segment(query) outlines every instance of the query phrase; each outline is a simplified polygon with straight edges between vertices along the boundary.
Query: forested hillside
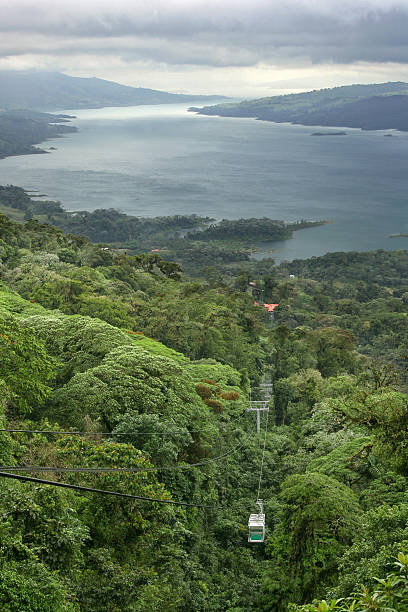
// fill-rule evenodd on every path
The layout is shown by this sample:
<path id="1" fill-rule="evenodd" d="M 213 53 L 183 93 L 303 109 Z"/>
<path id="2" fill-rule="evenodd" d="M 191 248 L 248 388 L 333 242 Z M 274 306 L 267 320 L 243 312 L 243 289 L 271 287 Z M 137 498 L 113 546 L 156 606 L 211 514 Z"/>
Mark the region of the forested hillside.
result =
<path id="1" fill-rule="evenodd" d="M 1 412 L 0 521 L 1 539 L 0 606 L 5 611 L 43 612 L 246 611 L 327 610 L 406 610 L 408 575 L 408 420 L 406 372 L 408 252 L 338 253 L 275 267 L 271 261 L 249 262 L 226 275 L 215 266 L 204 279 L 188 277 L 178 264 L 163 260 L 157 253 L 128 255 L 31 219 L 22 224 L 0 214 L 0 400 Z M 265 447 L 260 495 L 264 501 L 267 528 L 265 545 L 247 543 L 248 513 L 255 512 L 263 443 Z M 250 391 L 253 400 L 261 397 L 259 385 L 263 379 L 273 381 L 273 396 L 257 437 L 254 415 L 247 412 Z M 5 478 L 4 473 L 126 494 L 122 497 Z M 272 321 L 261 302 L 278 304 Z"/>
<path id="2" fill-rule="evenodd" d="M 24 111 L 18 110 L 5 112 L 0 110 L 0 159 L 8 156 L 40 153 L 45 153 L 45 150 L 34 146 L 50 138 L 56 138 L 65 133 L 77 132 L 77 128 L 71 125 L 67 125 L 69 118 L 65 115 L 54 115 L 32 111 Z"/>
<path id="3" fill-rule="evenodd" d="M 381 84 L 344 86 L 327 89 L 316 90 L 298 94 L 291 94 L 244 101 L 240 103 L 226 103 L 200 108 L 193 107 L 189 109 L 200 114 L 236 117 L 252 117 L 266 121 L 299 123 L 304 125 L 327 126 L 341 126 L 366 129 L 387 129 L 408 130 L 408 84 L 401 82 L 391 82 Z"/>
<path id="4" fill-rule="evenodd" d="M 216 221 L 212 218 L 195 215 L 179 215 L 143 218 L 125 214 L 115 209 L 98 209 L 91 212 L 85 210 L 72 212 L 65 211 L 60 202 L 56 201 L 34 199 L 30 194 L 20 187 L 9 185 L 0 187 L 0 211 L 17 221 L 33 219 L 58 227 L 69 233 L 84 236 L 95 242 L 136 254 L 152 251 L 169 261 L 177 260 L 190 275 L 200 277 L 208 273 L 213 276 L 215 270 L 209 270 L 212 266 L 216 266 L 215 274 L 219 275 L 220 270 L 225 272 L 230 264 L 241 264 L 249 261 L 255 243 L 261 241 L 276 241 L 291 238 L 294 232 L 312 226 L 323 225 L 326 221 L 311 221 L 301 220 L 295 223 L 286 223 L 280 220 L 261 218 Z"/>

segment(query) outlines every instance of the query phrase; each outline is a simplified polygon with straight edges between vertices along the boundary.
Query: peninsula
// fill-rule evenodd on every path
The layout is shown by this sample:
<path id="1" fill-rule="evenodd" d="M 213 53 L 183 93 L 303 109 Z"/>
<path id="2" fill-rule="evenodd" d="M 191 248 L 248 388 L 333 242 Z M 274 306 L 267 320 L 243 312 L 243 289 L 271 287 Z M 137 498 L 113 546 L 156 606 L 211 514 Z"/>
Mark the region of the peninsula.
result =
<path id="1" fill-rule="evenodd" d="M 303 93 L 269 97 L 235 103 L 221 104 L 200 108 L 194 107 L 188 110 L 199 114 L 232 117 L 245 117 L 280 123 L 287 122 L 298 124 L 316 126 L 334 126 L 356 128 L 367 130 L 379 130 L 394 129 L 402 131 L 408 131 L 408 83 L 400 82 L 391 82 L 382 84 L 364 85 L 352 85 L 312 91 Z"/>
<path id="2" fill-rule="evenodd" d="M 86 210 L 71 212 L 65 210 L 59 201 L 43 200 L 36 200 L 34 194 L 16 186 L 0 186 L 0 213 L 5 214 L 15 222 L 33 221 L 57 227 L 69 234 L 74 234 L 85 237 L 109 249 L 119 249 L 135 255 L 147 252 L 158 253 L 167 261 L 175 261 L 193 276 L 199 276 L 207 266 L 229 267 L 249 262 L 252 254 L 261 242 L 272 243 L 292 238 L 294 233 L 299 230 L 326 224 L 328 221 L 321 220 L 313 221 L 302 219 L 292 223 L 266 218 L 255 218 L 217 221 L 209 216 L 187 215 L 178 215 L 147 218 L 131 216 L 114 209 L 99 209 L 91 212 Z"/>
<path id="3" fill-rule="evenodd" d="M 70 120 L 75 117 L 61 114 L 56 115 L 32 111 L 13 110 L 15 111 L 0 111 L 0 159 L 9 156 L 31 154 L 43 154 L 48 152 L 36 146 L 34 146 L 47 140 L 56 138 L 68 133 L 78 132 L 76 127 L 69 124 Z"/>

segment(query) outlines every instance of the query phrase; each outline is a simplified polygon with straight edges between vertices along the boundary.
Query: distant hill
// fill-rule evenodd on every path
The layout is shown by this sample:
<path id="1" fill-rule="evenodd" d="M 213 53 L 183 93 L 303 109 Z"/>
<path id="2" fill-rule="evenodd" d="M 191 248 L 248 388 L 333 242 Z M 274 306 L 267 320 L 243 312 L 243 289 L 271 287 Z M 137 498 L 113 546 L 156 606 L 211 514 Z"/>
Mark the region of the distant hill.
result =
<path id="1" fill-rule="evenodd" d="M 366 85 L 353 85 L 313 91 L 304 93 L 270 97 L 236 103 L 223 104 L 189 109 L 200 114 L 235 117 L 252 117 L 263 120 L 278 122 L 288 122 L 306 125 L 311 125 L 352 127 L 366 129 L 395 129 L 408 131 L 408 83 L 398 82 L 391 82 L 382 84 Z"/>
<path id="2" fill-rule="evenodd" d="M 147 104 L 158 104 L 200 101 L 204 102 L 214 97 L 225 98 L 222 96 L 203 96 L 176 94 L 144 88 L 132 87 L 97 78 L 88 78 L 72 77 L 58 72 L 26 71 L 0 71 L 0 109 L 30 109 L 45 110 L 91 108 L 96 108 L 106 106 L 123 106 Z"/>

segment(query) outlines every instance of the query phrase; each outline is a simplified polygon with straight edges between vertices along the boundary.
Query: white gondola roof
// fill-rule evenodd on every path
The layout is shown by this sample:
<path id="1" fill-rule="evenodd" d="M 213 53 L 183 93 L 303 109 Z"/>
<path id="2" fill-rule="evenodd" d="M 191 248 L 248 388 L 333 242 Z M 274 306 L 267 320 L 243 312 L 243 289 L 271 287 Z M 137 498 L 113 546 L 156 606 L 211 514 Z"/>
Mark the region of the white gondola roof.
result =
<path id="1" fill-rule="evenodd" d="M 248 525 L 251 526 L 257 527 L 257 526 L 261 527 L 265 525 L 265 514 L 251 514 L 249 518 Z"/>

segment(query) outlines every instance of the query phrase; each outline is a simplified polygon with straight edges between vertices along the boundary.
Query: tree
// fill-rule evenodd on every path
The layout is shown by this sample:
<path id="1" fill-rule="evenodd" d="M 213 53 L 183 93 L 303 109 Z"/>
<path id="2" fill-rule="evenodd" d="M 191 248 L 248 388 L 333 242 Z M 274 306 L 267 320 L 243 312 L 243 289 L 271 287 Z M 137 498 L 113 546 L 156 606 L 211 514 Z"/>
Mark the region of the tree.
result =
<path id="1" fill-rule="evenodd" d="M 74 509 L 74 496 L 71 492 L 12 482 L 2 486 L 2 494 L 0 498 L 0 514 L 2 518 L 0 525 L 1 540 L 0 551 L 0 601 L 1 609 L 8 612 L 19 610 L 30 612 L 78 612 L 79 608 L 72 597 L 79 572 L 83 560 L 82 547 L 88 536 L 88 529 L 79 519 Z M 66 578 L 60 577 L 63 572 Z"/>
<path id="2" fill-rule="evenodd" d="M 22 318 L 20 322 L 21 326 L 28 330 L 34 330 L 37 336 L 45 344 L 47 352 L 57 359 L 57 379 L 60 384 L 67 382 L 75 373 L 81 372 L 100 364 L 104 357 L 116 347 L 131 347 L 135 344 L 130 335 L 101 320 L 79 315 L 69 316 L 45 312 L 44 314 L 34 315 Z"/>
<path id="3" fill-rule="evenodd" d="M 284 604 L 288 597 L 302 601 L 309 599 L 316 594 L 316 589 L 333 583 L 337 576 L 337 566 L 339 558 L 351 542 L 353 534 L 356 530 L 360 512 L 356 497 L 350 488 L 325 475 L 312 473 L 292 475 L 283 482 L 280 497 L 283 503 L 280 520 L 266 546 L 268 556 L 271 560 L 268 565 L 264 594 L 262 600 L 264 610 L 275 610 Z"/>
<path id="4" fill-rule="evenodd" d="M 71 601 L 64 583 L 56 572 L 52 572 L 32 558 L 24 561 L 4 561 L 0 563 L 1 570 L 0 575 L 0 604 L 3 612 L 14 612 L 18 610 L 26 612 L 79 612 L 80 608 L 76 603 Z"/>
<path id="5" fill-rule="evenodd" d="M 56 420 L 82 428 L 84 416 L 88 415 L 94 420 L 99 420 L 105 429 L 111 431 L 125 413 L 136 414 L 159 414 L 170 417 L 186 424 L 200 405 L 200 400 L 194 392 L 192 383 L 186 375 L 184 379 L 181 365 L 172 359 L 153 354 L 136 345 L 120 347 L 109 352 L 99 365 L 84 372 L 77 373 L 66 385 L 55 391 L 52 400 L 52 413 Z"/>
<path id="6" fill-rule="evenodd" d="M 193 439 L 187 427 L 182 428 L 170 420 L 156 414 L 129 414 L 125 414 L 113 431 L 118 441 L 132 443 L 133 446 L 141 450 L 158 466 L 173 465 L 179 461 L 179 456 L 183 453 L 185 454 L 189 446 L 193 443 Z"/>
<path id="7" fill-rule="evenodd" d="M 1 368 L 0 375 L 8 392 L 7 408 L 13 410 L 20 414 L 30 413 L 33 409 L 43 404 L 52 390 L 48 384 L 54 373 L 55 364 L 45 349 L 44 345 L 30 329 L 21 327 L 15 319 L 0 312 L 0 358 Z"/>
<path id="8" fill-rule="evenodd" d="M 395 569 L 382 579 L 374 578 L 377 583 L 375 587 L 369 589 L 361 584 L 360 591 L 345 598 L 335 599 L 331 601 L 315 601 L 311 604 L 301 606 L 294 604 L 289 604 L 288 612 L 328 612 L 332 610 L 340 612 L 364 612 L 368 610 L 375 612 L 399 612 L 408 608 L 408 555 L 400 552 L 394 565 Z"/>
<path id="9" fill-rule="evenodd" d="M 181 544 L 187 532 L 184 525 L 185 515 L 177 512 L 175 506 L 107 495 L 90 494 L 81 498 L 79 516 L 89 530 L 90 539 L 86 551 L 86 569 L 77 576 L 77 586 L 78 599 L 86 609 L 97 612 L 102 609 L 111 612 L 122 610 L 142 610 L 149 598 L 154 610 L 161 599 L 160 592 L 155 593 L 154 585 L 162 584 L 171 602 L 183 600 L 184 595 L 179 578 L 180 573 L 179 560 L 182 556 Z M 130 444 L 106 440 L 100 441 L 67 436 L 57 442 L 57 462 L 75 466 L 126 468 L 133 468 L 138 471 L 126 474 L 111 472 L 67 476 L 68 480 L 77 484 L 139 496 L 164 500 L 170 499 L 170 495 L 158 480 L 155 472 L 146 470 L 153 467 L 143 454 Z M 172 604 L 166 610 L 177 610 Z M 168 578 L 168 572 L 174 579 Z"/>
<path id="10" fill-rule="evenodd" d="M 315 347 L 317 362 L 317 370 L 318 368 L 324 377 L 335 376 L 343 372 L 354 372 L 356 368 L 354 350 L 356 342 L 355 338 L 348 332 L 344 330 L 332 328 L 321 328 L 312 333 L 312 341 Z"/>
<path id="11" fill-rule="evenodd" d="M 346 597 L 351 593 L 357 591 L 362 584 L 372 590 L 376 585 L 375 577 L 385 575 L 389 569 L 395 556 L 395 551 L 405 549 L 408 544 L 408 498 L 405 494 L 405 502 L 391 506 L 385 504 L 369 510 L 361 516 L 353 543 L 350 548 L 346 550 L 339 562 L 339 576 L 337 584 L 330 592 L 330 596 L 337 597 Z"/>
<path id="12" fill-rule="evenodd" d="M 364 427 L 373 435 L 373 449 L 382 459 L 388 465 L 398 472 L 408 476 L 408 456 L 407 452 L 408 444 L 408 411 L 407 396 L 403 393 L 380 388 L 376 393 L 357 393 L 346 401 L 338 400 L 331 400 L 331 406 L 334 411 L 342 414 L 351 422 Z"/>

